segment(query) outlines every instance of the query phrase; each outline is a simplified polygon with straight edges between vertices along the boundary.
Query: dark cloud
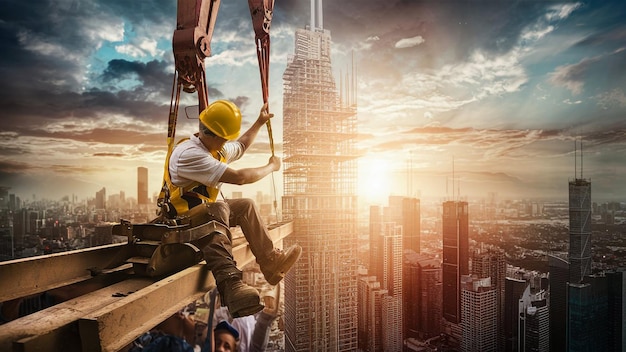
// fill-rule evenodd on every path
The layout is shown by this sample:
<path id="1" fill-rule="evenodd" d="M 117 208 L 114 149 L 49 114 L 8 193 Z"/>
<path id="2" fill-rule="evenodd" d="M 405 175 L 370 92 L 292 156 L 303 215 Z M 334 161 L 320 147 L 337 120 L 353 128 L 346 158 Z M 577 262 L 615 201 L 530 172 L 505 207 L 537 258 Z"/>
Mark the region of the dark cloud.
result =
<path id="1" fill-rule="evenodd" d="M 27 129 L 40 129 L 46 125 L 46 121 L 69 118 L 95 118 L 104 114 L 117 114 L 134 117 L 142 120 L 163 121 L 163 117 L 167 116 L 168 106 L 161 103 L 157 103 L 141 99 L 147 96 L 152 92 L 140 87 L 132 91 L 122 91 L 115 93 L 93 89 L 84 93 L 47 91 L 42 89 L 35 89 L 31 92 L 32 96 L 30 99 L 18 100 L 16 99 L 6 103 L 0 102 L 4 114 L 12 123 L 5 125 L 6 130 Z"/>
<path id="2" fill-rule="evenodd" d="M 614 145 L 616 146 L 621 145 L 621 149 L 626 149 L 626 128 L 621 126 L 615 129 L 608 129 L 596 131 L 588 133 L 581 137 L 581 139 L 585 144 L 589 144 L 590 146 L 609 145 Z"/>
<path id="3" fill-rule="evenodd" d="M 93 174 L 100 173 L 102 170 L 102 166 L 82 166 L 70 165 L 57 164 L 46 167 L 51 171 L 52 171 L 58 174 L 76 175 L 80 175 Z"/>
<path id="4" fill-rule="evenodd" d="M 38 168 L 36 165 L 29 164 L 11 160 L 0 160 L 0 174 L 4 174 L 4 175 L 20 173 Z"/>
<path id="5" fill-rule="evenodd" d="M 3 135 L 1 138 L 5 139 L 6 144 L 0 145 L 0 156 L 4 156 L 13 157 L 22 155 L 27 154 L 27 150 L 24 146 L 17 143 L 15 136 L 11 136 Z"/>
<path id="6" fill-rule="evenodd" d="M 140 26 L 145 24 L 164 23 L 171 23 L 171 28 L 174 29 L 176 22 L 177 1 L 169 0 L 130 1 L 122 0 L 108 0 L 100 2 L 100 6 L 109 11 L 115 16 L 128 19 L 129 22 L 136 26 Z"/>
<path id="7" fill-rule="evenodd" d="M 454 128 L 446 126 L 427 126 L 412 129 L 403 133 L 414 134 L 439 134 L 460 133 L 466 133 L 474 130 L 471 128 Z"/>
<path id="8" fill-rule="evenodd" d="M 82 132 L 58 132 L 50 133 L 46 131 L 34 131 L 28 135 L 43 138 L 65 139 L 88 143 L 102 143 L 114 145 L 143 144 L 147 144 L 156 146 L 160 146 L 164 145 L 164 138 L 167 132 L 159 133 L 152 133 L 140 128 L 133 130 L 107 129 L 95 127 L 95 128 Z"/>
<path id="9" fill-rule="evenodd" d="M 249 97 L 243 96 L 238 96 L 235 98 L 231 98 L 230 100 L 234 102 L 241 110 L 245 109 L 249 103 Z"/>
<path id="10" fill-rule="evenodd" d="M 87 57 L 97 49 L 93 44 L 93 39 L 82 29 L 84 23 L 98 13 L 98 20 L 103 20 L 108 14 L 97 11 L 97 7 L 90 1 L 60 2 L 53 2 L 38 0 L 25 2 L 15 1 L 4 2 L 0 20 L 0 43 L 3 53 L 0 57 L 0 73 L 3 78 L 0 84 L 0 92 L 7 93 L 6 87 L 12 90 L 17 88 L 26 89 L 33 87 L 52 89 L 74 88 L 79 84 L 74 74 L 83 68 L 75 58 Z"/>
<path id="11" fill-rule="evenodd" d="M 592 33 L 576 44 L 577 47 L 586 48 L 590 48 L 607 47 L 615 49 L 615 43 L 626 43 L 626 24 L 616 25 L 616 26 L 610 30 L 606 31 L 601 31 Z"/>
<path id="12" fill-rule="evenodd" d="M 109 62 L 106 68 L 99 77 L 103 83 L 114 83 L 122 80 L 131 79 L 138 79 L 142 85 L 149 90 L 156 91 L 163 91 L 171 87 L 171 83 L 173 79 L 173 72 L 167 73 L 171 71 L 169 63 L 162 61 L 153 60 L 146 63 L 139 61 L 129 61 L 121 59 L 114 59 Z"/>
<path id="13" fill-rule="evenodd" d="M 118 158 L 126 156 L 126 154 L 118 153 L 94 153 L 93 156 L 96 157 L 109 157 Z"/>
<path id="14" fill-rule="evenodd" d="M 45 121 L 70 117 L 81 118 L 92 118 L 108 114 L 120 114 L 146 120 L 163 120 L 167 115 L 167 106 L 162 103 L 170 98 L 173 73 L 166 62 L 154 60 L 146 63 L 112 60 L 100 74 L 105 87 L 84 89 L 83 83 L 79 81 L 89 59 L 97 49 L 93 31 L 87 24 L 95 22 L 120 21 L 127 20 L 130 26 L 140 27 L 164 21 L 167 16 L 175 24 L 175 1 L 132 2 L 118 1 L 76 1 L 52 2 L 35 0 L 26 2 L 10 1 L 11 4 L 4 4 L 0 20 L 0 44 L 4 51 L 0 58 L 0 108 L 10 123 L 4 123 L 5 130 L 32 128 L 36 129 L 46 125 Z M 137 80 L 141 85 L 128 90 L 121 89 L 122 85 L 115 85 L 130 77 Z"/>

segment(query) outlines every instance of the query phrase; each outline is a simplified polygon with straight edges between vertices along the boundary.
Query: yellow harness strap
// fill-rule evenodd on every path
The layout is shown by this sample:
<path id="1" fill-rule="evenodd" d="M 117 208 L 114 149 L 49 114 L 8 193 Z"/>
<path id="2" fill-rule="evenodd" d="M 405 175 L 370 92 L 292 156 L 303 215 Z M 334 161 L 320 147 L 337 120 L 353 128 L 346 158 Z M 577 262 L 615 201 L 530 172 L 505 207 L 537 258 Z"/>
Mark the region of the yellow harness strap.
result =
<path id="1" fill-rule="evenodd" d="M 165 163 L 164 172 L 164 182 L 159 197 L 159 204 L 163 212 L 170 218 L 174 218 L 187 212 L 195 206 L 205 203 L 215 202 L 219 193 L 219 189 L 214 187 L 209 187 L 198 182 L 194 182 L 185 187 L 179 187 L 174 185 L 171 181 L 169 170 L 169 162 L 173 148 L 168 148 L 168 151 Z M 221 152 L 218 153 L 220 162 L 225 162 L 225 159 Z M 178 144 L 188 139 L 188 137 L 179 141 Z"/>

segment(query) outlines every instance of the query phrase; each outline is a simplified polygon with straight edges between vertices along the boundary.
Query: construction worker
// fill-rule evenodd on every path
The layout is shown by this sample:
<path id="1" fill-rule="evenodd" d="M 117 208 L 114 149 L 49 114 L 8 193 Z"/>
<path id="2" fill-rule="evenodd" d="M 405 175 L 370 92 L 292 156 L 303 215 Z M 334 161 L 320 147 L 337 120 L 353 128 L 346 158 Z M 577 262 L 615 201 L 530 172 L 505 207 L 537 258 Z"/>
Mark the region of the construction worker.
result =
<path id="1" fill-rule="evenodd" d="M 202 214 L 222 223 L 227 227 L 239 225 L 267 281 L 272 285 L 276 285 L 299 258 L 302 250 L 300 246 L 294 245 L 284 251 L 275 248 L 256 206 L 251 199 L 228 199 L 217 201 L 220 186 L 224 183 L 240 185 L 254 183 L 272 172 L 280 169 L 281 160 L 273 155 L 265 166 L 237 169 L 230 168 L 227 164 L 241 158 L 254 140 L 259 130 L 273 115 L 268 112 L 267 104 L 264 104 L 257 119 L 247 131 L 240 136 L 241 118 L 240 110 L 233 102 L 218 99 L 199 114 L 199 132 L 181 142 L 174 148 L 168 161 L 170 202 L 169 209 L 176 214 L 169 215 Z M 232 239 L 229 231 L 221 232 L 216 231 L 194 242 L 202 251 L 208 267 L 213 273 L 223 304 L 227 306 L 233 317 L 251 315 L 263 309 L 258 291 L 242 282 L 242 273 L 236 266 L 232 253 Z"/>

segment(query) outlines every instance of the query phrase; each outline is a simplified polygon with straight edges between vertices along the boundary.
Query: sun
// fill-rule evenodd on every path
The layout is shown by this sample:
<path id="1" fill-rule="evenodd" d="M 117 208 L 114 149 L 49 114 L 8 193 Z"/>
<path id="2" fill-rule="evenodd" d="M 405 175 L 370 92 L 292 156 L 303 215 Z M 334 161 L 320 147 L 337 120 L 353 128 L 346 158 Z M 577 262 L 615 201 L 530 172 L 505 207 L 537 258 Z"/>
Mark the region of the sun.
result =
<path id="1" fill-rule="evenodd" d="M 359 197 L 368 202 L 380 202 L 386 200 L 390 194 L 391 186 L 391 164 L 388 160 L 378 157 L 366 157 L 360 158 L 358 162 L 358 193 Z"/>

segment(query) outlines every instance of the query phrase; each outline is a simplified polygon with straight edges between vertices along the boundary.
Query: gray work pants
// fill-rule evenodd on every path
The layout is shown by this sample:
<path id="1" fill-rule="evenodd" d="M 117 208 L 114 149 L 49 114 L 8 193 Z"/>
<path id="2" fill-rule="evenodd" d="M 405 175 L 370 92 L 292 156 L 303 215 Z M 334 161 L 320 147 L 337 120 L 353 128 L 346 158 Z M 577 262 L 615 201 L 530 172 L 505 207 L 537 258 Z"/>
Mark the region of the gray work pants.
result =
<path id="1" fill-rule="evenodd" d="M 261 261 L 268 257 L 274 248 L 266 227 L 254 202 L 250 199 L 238 198 L 204 204 L 207 211 L 211 217 L 229 227 L 240 226 L 254 256 Z M 218 284 L 224 280 L 233 277 L 241 278 L 241 272 L 236 266 L 232 253 L 232 238 L 229 231 L 228 235 L 213 233 L 195 242 L 203 252 L 208 269 L 212 271 L 215 280 Z"/>

